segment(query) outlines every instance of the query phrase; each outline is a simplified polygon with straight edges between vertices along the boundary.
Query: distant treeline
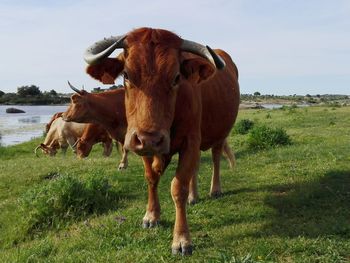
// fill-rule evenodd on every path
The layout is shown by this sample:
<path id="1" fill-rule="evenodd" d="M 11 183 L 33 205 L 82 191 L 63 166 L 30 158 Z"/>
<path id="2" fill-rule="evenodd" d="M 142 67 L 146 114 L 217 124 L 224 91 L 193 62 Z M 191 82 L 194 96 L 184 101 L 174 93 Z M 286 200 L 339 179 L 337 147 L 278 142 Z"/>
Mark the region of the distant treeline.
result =
<path id="1" fill-rule="evenodd" d="M 41 105 L 62 104 L 69 103 L 70 97 L 64 94 L 59 94 L 54 90 L 47 92 L 41 92 L 39 87 L 32 85 L 29 86 L 22 86 L 17 88 L 17 93 L 5 93 L 0 90 L 0 104 L 5 104 L 9 105 L 16 104 Z"/>
<path id="2" fill-rule="evenodd" d="M 280 100 L 291 101 L 301 103 L 299 102 L 316 103 L 325 103 L 337 101 L 349 101 L 350 97 L 346 95 L 329 94 L 325 94 L 321 95 L 320 94 L 312 95 L 308 94 L 304 95 L 295 95 L 297 94 L 291 95 L 268 95 L 270 94 L 263 95 L 258 92 L 253 93 L 255 94 L 241 94 L 240 99 L 241 97 L 241 101 L 253 101 Z"/>
<path id="3" fill-rule="evenodd" d="M 5 93 L 0 90 L 0 104 L 14 105 L 15 104 L 39 105 L 62 104 L 66 104 L 70 102 L 70 93 L 66 94 L 58 93 L 54 90 L 46 91 L 44 92 L 40 91 L 40 88 L 34 85 L 28 86 L 22 86 L 17 88 L 17 93 Z M 341 102 L 345 102 L 349 103 L 350 98 L 346 95 L 323 94 L 323 95 L 318 94 L 314 95 L 307 94 L 305 95 L 270 95 L 268 94 L 264 95 L 259 92 L 255 92 L 252 94 L 241 94 L 240 98 L 242 102 L 245 101 L 263 101 L 284 100 L 288 101 L 314 103 L 328 103 L 336 101 Z M 114 85 L 106 89 L 103 89 L 99 87 L 95 88 L 90 92 L 97 93 L 102 92 L 106 90 L 111 90 L 123 87 L 120 85 Z"/>
<path id="4" fill-rule="evenodd" d="M 11 105 L 19 104 L 24 105 L 22 104 L 31 105 L 41 105 L 62 104 L 66 104 L 70 102 L 70 94 L 64 94 L 58 93 L 54 90 L 42 92 L 38 86 L 34 85 L 28 86 L 22 86 L 17 88 L 17 93 L 6 93 L 0 90 L 0 104 Z M 92 92 L 96 93 L 101 92 L 106 90 L 99 87 L 93 89 Z M 115 89 L 120 87 L 120 85 L 118 86 L 113 85 L 108 89 Z"/>

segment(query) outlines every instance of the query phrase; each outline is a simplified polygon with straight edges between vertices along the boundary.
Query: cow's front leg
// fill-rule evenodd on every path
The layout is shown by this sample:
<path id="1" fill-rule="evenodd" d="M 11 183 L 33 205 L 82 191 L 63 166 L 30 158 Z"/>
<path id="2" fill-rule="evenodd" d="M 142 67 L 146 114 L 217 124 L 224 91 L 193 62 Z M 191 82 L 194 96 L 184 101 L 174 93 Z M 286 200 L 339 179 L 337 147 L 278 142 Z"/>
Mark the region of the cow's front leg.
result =
<path id="1" fill-rule="evenodd" d="M 122 158 L 119 164 L 118 169 L 118 170 L 122 170 L 127 168 L 128 166 L 128 150 L 126 150 L 123 146 L 122 149 Z"/>
<path id="2" fill-rule="evenodd" d="M 157 188 L 161 173 L 158 173 L 152 169 L 152 165 L 153 159 L 152 157 L 142 157 L 145 171 L 145 177 L 148 183 L 148 200 L 147 209 L 145 215 L 143 219 L 143 226 L 144 228 L 148 228 L 156 226 L 159 222 L 160 216 L 160 207 L 158 195 Z"/>
<path id="3" fill-rule="evenodd" d="M 186 210 L 186 204 L 188 199 L 189 191 L 189 187 L 190 181 L 195 174 L 196 173 L 199 161 L 199 143 L 197 144 L 191 144 L 191 148 L 184 152 L 179 154 L 179 162 L 175 178 L 172 181 L 171 188 L 171 192 L 173 200 L 175 205 L 176 211 L 176 215 L 173 238 L 172 249 L 172 254 L 182 253 L 182 255 L 188 255 L 192 254 L 192 245 L 187 221 Z"/>

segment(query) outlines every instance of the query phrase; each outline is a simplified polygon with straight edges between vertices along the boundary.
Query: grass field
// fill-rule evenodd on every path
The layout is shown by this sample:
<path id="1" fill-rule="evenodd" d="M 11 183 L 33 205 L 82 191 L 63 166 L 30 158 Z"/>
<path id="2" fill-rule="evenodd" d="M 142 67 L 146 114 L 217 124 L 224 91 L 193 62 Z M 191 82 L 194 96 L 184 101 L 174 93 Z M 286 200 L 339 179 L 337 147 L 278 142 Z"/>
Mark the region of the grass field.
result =
<path id="1" fill-rule="evenodd" d="M 97 145 L 87 160 L 77 160 L 71 152 L 64 156 L 35 158 L 33 151 L 40 139 L 8 148 L 0 148 L 0 262 L 222 262 L 350 262 L 350 107 L 310 107 L 296 109 L 290 108 L 275 110 L 242 110 L 237 119 L 249 119 L 268 126 L 285 129 L 292 141 L 292 145 L 256 151 L 247 146 L 247 135 L 231 134 L 229 141 L 236 154 L 236 167 L 230 171 L 227 161 L 222 160 L 222 180 L 224 195 L 217 199 L 208 198 L 211 173 L 211 156 L 209 152 L 202 153 L 199 180 L 200 203 L 187 208 L 192 239 L 195 249 L 191 257 L 172 256 L 170 248 L 174 221 L 174 208 L 169 189 L 176 165 L 176 156 L 159 183 L 159 189 L 162 212 L 160 226 L 153 229 L 142 229 L 141 223 L 145 210 L 147 198 L 147 188 L 140 159 L 130 154 L 129 169 L 119 173 L 116 169 L 120 156 L 115 150 L 111 158 L 102 158 L 102 148 Z M 59 201 L 55 200 L 57 194 L 64 196 Z"/>

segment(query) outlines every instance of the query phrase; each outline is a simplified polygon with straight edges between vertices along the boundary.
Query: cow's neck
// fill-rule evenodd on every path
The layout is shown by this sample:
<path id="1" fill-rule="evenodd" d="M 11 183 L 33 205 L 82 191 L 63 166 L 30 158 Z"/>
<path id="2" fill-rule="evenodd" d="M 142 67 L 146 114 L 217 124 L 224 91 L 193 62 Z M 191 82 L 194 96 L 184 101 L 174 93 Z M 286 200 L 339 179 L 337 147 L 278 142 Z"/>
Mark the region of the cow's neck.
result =
<path id="1" fill-rule="evenodd" d="M 91 121 L 95 123 L 99 124 L 109 131 L 115 127 L 117 125 L 116 121 L 117 115 L 116 117 L 115 105 L 110 105 L 110 99 L 106 98 L 102 96 L 94 96 L 89 102 L 89 106 L 90 108 L 92 113 L 92 117 Z"/>

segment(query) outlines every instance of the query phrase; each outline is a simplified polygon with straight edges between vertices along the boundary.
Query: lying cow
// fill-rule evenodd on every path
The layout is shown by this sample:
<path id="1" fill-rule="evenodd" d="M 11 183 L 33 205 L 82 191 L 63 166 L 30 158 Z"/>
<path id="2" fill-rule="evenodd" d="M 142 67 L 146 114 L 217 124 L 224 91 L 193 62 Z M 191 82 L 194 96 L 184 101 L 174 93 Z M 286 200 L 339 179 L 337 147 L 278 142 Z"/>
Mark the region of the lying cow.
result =
<path id="1" fill-rule="evenodd" d="M 171 32 L 165 30 L 146 28 L 140 28 L 121 36 L 106 38 L 89 47 L 84 56 L 85 60 L 88 64 L 87 73 L 105 84 L 112 84 L 119 75 L 124 76 L 126 114 L 128 126 L 125 138 L 125 147 L 143 157 L 145 173 L 148 183 L 148 205 L 143 221 L 144 227 L 151 227 L 156 225 L 160 217 L 160 207 L 157 190 L 160 177 L 174 154 L 179 153 L 179 160 L 175 175 L 171 184 L 171 193 L 176 211 L 172 248 L 172 253 L 192 254 L 192 246 L 186 214 L 186 200 L 197 196 L 197 175 L 200 158 L 200 150 L 212 149 L 212 155 L 214 166 L 210 193 L 214 196 L 221 193 L 220 176 L 220 158 L 225 141 L 237 117 L 239 102 L 238 70 L 230 56 L 222 50 L 213 50 L 209 47 L 179 37 Z M 107 58 L 117 48 L 123 49 L 122 53 L 115 58 Z"/>
<path id="2" fill-rule="evenodd" d="M 63 120 L 62 117 L 57 117 L 51 124 L 49 130 L 43 143 L 35 148 L 35 153 L 37 156 L 37 151 L 39 148 L 46 154 L 52 156 L 56 155 L 58 149 L 61 148 L 63 153 L 65 154 L 68 147 L 70 146 L 74 151 L 76 141 L 80 138 L 84 131 L 86 124 L 75 123 L 73 122 L 69 123 Z"/>

